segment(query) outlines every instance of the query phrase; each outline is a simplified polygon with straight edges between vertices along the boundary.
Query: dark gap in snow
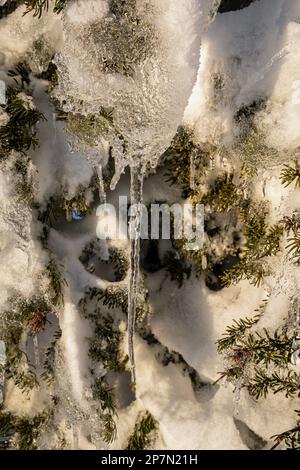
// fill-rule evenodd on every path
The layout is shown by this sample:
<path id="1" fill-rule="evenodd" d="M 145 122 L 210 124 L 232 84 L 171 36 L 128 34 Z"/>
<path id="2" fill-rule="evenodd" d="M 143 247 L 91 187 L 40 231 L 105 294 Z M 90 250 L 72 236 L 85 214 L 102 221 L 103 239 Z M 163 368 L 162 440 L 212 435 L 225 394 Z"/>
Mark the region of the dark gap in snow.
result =
<path id="1" fill-rule="evenodd" d="M 247 424 L 240 420 L 236 418 L 234 418 L 234 422 L 236 427 L 238 430 L 242 440 L 247 447 L 251 450 L 262 450 L 267 445 L 267 441 L 266 441 L 247 426 Z"/>
<path id="2" fill-rule="evenodd" d="M 23 0 L 11 0 L 7 2 L 7 3 L 0 7 L 0 19 L 1 19 L 7 16 L 12 13 L 23 3 L 24 3 Z"/>
<path id="3" fill-rule="evenodd" d="M 141 240 L 141 266 L 143 270 L 149 273 L 154 273 L 162 269 L 163 267 L 159 254 L 159 246 L 158 240 Z"/>
<path id="4" fill-rule="evenodd" d="M 226 12 L 239 10 L 247 7 L 256 0 L 222 0 L 219 9 L 219 13 L 224 13 Z"/>
<path id="5" fill-rule="evenodd" d="M 150 329 L 144 328 L 140 328 L 138 331 L 139 335 L 146 341 L 148 345 L 156 349 L 155 357 L 159 363 L 166 367 L 170 364 L 173 364 L 181 368 L 182 374 L 189 377 L 196 399 L 201 402 L 211 399 L 220 386 L 216 386 L 212 383 L 208 382 L 201 378 L 197 370 L 189 365 L 181 354 L 175 351 L 171 351 L 159 341 Z"/>
<path id="6" fill-rule="evenodd" d="M 239 263 L 240 259 L 238 255 L 229 255 L 222 261 L 214 265 L 211 271 L 207 271 L 205 277 L 205 283 L 207 287 L 211 290 L 216 292 L 221 290 L 224 288 L 224 284 L 222 282 L 222 275 L 229 269 L 233 267 Z"/>

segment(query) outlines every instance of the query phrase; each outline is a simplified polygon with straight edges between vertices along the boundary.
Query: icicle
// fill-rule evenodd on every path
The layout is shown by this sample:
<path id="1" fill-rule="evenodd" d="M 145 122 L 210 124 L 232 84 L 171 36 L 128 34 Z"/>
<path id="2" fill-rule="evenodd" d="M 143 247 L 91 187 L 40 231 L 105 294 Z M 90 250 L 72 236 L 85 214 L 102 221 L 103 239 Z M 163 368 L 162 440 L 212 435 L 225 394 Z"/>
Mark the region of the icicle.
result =
<path id="1" fill-rule="evenodd" d="M 136 167 L 131 167 L 131 205 L 137 204 L 137 210 L 134 217 L 131 218 L 130 223 L 130 242 L 131 246 L 130 261 L 131 259 L 129 286 L 128 293 L 128 342 L 129 358 L 131 366 L 131 375 L 133 388 L 135 387 L 136 383 L 135 358 L 134 353 L 134 332 L 136 316 L 136 310 L 138 290 L 139 280 L 140 243 L 141 219 L 141 210 L 139 206 L 142 202 L 144 168 L 142 167 L 134 168 Z"/>
<path id="2" fill-rule="evenodd" d="M 291 354 L 291 356 L 290 361 L 292 365 L 296 366 L 300 365 L 300 308 L 298 308 L 297 304 L 295 301 L 294 306 L 294 307 L 296 311 L 294 325 L 294 327 L 296 335 L 292 343 Z"/>
<path id="3" fill-rule="evenodd" d="M 190 189 L 193 190 L 195 189 L 195 158 L 194 151 L 191 152 L 190 165 Z"/>
<path id="4" fill-rule="evenodd" d="M 98 179 L 98 183 L 99 197 L 100 204 L 102 204 L 106 203 L 106 193 L 105 189 L 103 176 L 102 165 L 99 164 L 95 169 L 97 174 Z"/>
<path id="5" fill-rule="evenodd" d="M 234 396 L 234 415 L 237 416 L 238 416 L 239 412 L 239 407 L 240 401 L 241 391 L 243 384 L 243 378 L 239 378 L 235 383 Z"/>
<path id="6" fill-rule="evenodd" d="M 291 357 L 290 362 L 295 366 L 296 366 L 300 365 L 300 337 L 296 337 L 293 341 L 292 346 Z"/>
<path id="7" fill-rule="evenodd" d="M 0 104 L 5 105 L 6 103 L 6 83 L 2 80 L 0 80 Z"/>
<path id="8" fill-rule="evenodd" d="M 33 344 L 34 352 L 35 364 L 37 372 L 38 372 L 40 365 L 40 360 L 39 347 L 37 335 L 34 335 L 33 338 Z"/>

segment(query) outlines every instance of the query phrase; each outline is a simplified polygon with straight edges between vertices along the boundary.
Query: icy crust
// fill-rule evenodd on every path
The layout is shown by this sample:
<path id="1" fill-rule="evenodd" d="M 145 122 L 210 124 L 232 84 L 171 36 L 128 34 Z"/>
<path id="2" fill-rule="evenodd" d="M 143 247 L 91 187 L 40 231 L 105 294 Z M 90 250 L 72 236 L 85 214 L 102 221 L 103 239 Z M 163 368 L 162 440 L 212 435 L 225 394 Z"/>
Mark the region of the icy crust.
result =
<path id="1" fill-rule="evenodd" d="M 32 213 L 29 207 L 20 202 L 14 188 L 18 181 L 18 176 L 11 170 L 17 155 L 12 155 L 9 163 L 3 161 L 0 166 L 0 197 L 1 201 L 0 214 L 0 255 L 1 269 L 0 282 L 1 286 L 0 305 L 0 311 L 5 308 L 5 304 L 9 297 L 17 292 L 25 297 L 29 297 L 35 290 L 40 281 L 38 279 L 47 258 L 43 253 L 38 243 L 35 242 L 37 233 L 32 223 Z"/>
<path id="2" fill-rule="evenodd" d="M 119 175 L 128 164 L 136 166 L 150 162 L 154 166 L 176 132 L 195 81 L 198 68 L 201 34 L 209 19 L 211 8 L 218 6 L 214 1 L 186 0 L 160 2 L 153 0 L 142 0 L 129 2 L 129 11 L 126 15 L 133 15 L 135 22 L 132 26 L 132 19 L 127 23 L 126 16 L 117 16 L 109 11 L 109 3 L 103 0 L 97 2 L 88 0 L 84 2 L 73 2 L 66 10 L 64 17 L 64 47 L 55 60 L 58 67 L 59 79 L 56 95 L 66 111 L 86 115 L 99 113 L 102 108 L 112 110 L 113 122 L 110 131 L 116 165 L 116 177 L 112 184 L 114 187 Z M 78 19 L 82 14 L 84 21 L 78 24 Z"/>
<path id="3" fill-rule="evenodd" d="M 43 37 L 46 43 L 50 44 L 54 51 L 59 50 L 62 38 L 61 17 L 53 13 L 51 8 L 43 14 L 39 21 L 31 14 L 23 15 L 25 10 L 25 6 L 21 6 L 7 17 L 0 20 L 0 65 L 9 68 L 23 58 L 32 47 L 35 41 Z"/>

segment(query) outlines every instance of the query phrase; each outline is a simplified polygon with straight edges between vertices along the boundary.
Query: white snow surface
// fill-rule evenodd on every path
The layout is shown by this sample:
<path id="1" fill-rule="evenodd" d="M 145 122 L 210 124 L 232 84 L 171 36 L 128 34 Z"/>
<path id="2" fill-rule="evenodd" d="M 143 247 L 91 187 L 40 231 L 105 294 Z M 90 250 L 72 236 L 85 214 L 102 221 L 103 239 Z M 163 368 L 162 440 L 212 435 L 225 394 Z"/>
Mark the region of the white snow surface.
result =
<path id="1" fill-rule="evenodd" d="M 232 143 L 236 135 L 234 115 L 242 105 L 247 105 L 256 100 L 263 99 L 267 100 L 267 108 L 257 116 L 257 121 L 269 144 L 274 148 L 293 150 L 299 146 L 300 131 L 297 125 L 300 115 L 299 90 L 299 36 L 300 32 L 299 15 L 300 4 L 298 0 L 267 0 L 254 2 L 246 9 L 217 16 L 203 40 L 201 52 L 201 63 L 198 74 L 198 80 L 185 113 L 185 122 L 194 127 L 198 140 L 220 143 Z M 219 83 L 219 90 L 214 87 Z"/>

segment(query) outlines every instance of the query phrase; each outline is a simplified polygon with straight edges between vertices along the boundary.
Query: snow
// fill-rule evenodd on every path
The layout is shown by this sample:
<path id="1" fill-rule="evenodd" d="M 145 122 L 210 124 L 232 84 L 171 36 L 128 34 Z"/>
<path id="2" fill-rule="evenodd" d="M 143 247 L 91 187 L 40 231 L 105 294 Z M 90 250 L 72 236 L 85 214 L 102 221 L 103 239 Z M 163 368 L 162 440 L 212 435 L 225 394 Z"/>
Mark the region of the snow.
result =
<path id="1" fill-rule="evenodd" d="M 6 68 L 10 68 L 25 56 L 32 47 L 34 42 L 43 36 L 46 43 L 51 44 L 55 51 L 60 49 L 62 41 L 62 34 L 61 21 L 60 17 L 52 12 L 49 7 L 49 12 L 44 14 L 39 21 L 31 14 L 24 15 L 25 7 L 21 6 L 7 17 L 0 20 L 0 28 L 1 62 Z"/>
<path id="2" fill-rule="evenodd" d="M 38 278 L 47 257 L 36 240 L 36 235 L 31 227 L 32 217 L 30 210 L 24 207 L 19 203 L 13 187 L 10 168 L 3 162 L 0 166 L 0 197 L 2 202 L 0 209 L 0 222 L 1 226 L 0 237 L 0 261 L 2 266 L 0 276 L 1 289 L 0 300 L 0 307 L 2 310 L 8 298 L 16 291 L 27 297 L 35 290 L 39 283 Z"/>
<path id="3" fill-rule="evenodd" d="M 149 410 L 159 422 L 165 449 L 183 450 L 188 449 L 246 449 L 240 438 L 232 418 L 233 408 L 231 391 L 227 390 L 222 394 L 217 393 L 213 402 L 197 403 L 191 386 L 183 376 L 176 369 L 176 365 L 170 365 L 166 367 L 159 365 L 150 350 L 140 342 L 136 348 L 137 362 L 137 395 L 144 408 Z M 146 362 L 147 368 L 142 364 Z"/>
<path id="4" fill-rule="evenodd" d="M 86 114 L 98 112 L 101 107 L 114 108 L 114 124 L 128 142 L 128 153 L 124 156 L 122 142 L 116 141 L 111 128 L 90 150 L 67 131 L 64 123 L 56 121 L 43 80 L 33 79 L 33 101 L 48 119 L 38 125 L 39 148 L 30 152 L 36 174 L 36 200 L 44 207 L 51 196 L 62 193 L 71 199 L 81 186 L 87 187 L 98 164 L 106 165 L 111 144 L 116 165 L 115 191 L 107 194 L 107 202 L 117 206 L 118 196 L 129 196 L 129 173 L 120 176 L 127 165 L 134 167 L 150 162 L 154 166 L 170 143 L 179 124 L 184 123 L 194 131 L 196 142 L 216 145 L 216 154 L 225 146 L 229 151 L 226 169 L 238 167 L 233 148 L 239 133 L 234 117 L 239 108 L 259 99 L 266 99 L 266 106 L 256 114 L 255 123 L 261 139 L 280 153 L 274 162 L 268 154 L 250 183 L 254 201 L 266 201 L 269 205 L 268 224 L 274 224 L 300 207 L 300 189 L 284 188 L 280 181 L 281 164 L 292 159 L 300 144 L 299 53 L 299 0 L 256 1 L 244 10 L 217 15 L 211 23 L 210 8 L 216 9 L 218 2 L 203 0 L 141 0 L 137 2 L 142 19 L 149 21 L 158 41 L 142 63 L 137 63 L 133 76 L 120 73 L 104 73 L 100 66 L 105 52 L 113 50 L 113 44 L 99 45 L 94 28 L 108 17 L 108 0 L 77 0 L 69 4 L 61 16 L 53 14 L 50 9 L 39 21 L 30 14 L 23 17 L 23 7 L 0 21 L 0 41 L 4 72 L 29 54 L 35 41 L 42 36 L 54 54 L 59 71 L 59 86 L 56 93 L 66 110 Z M 221 382 L 214 385 L 224 367 L 222 357 L 217 353 L 216 342 L 235 319 L 250 317 L 268 296 L 268 306 L 257 327 L 273 331 L 284 323 L 294 302 L 298 300 L 300 283 L 299 267 L 294 265 L 284 251 L 286 236 L 280 253 L 269 261 L 271 273 L 257 289 L 245 281 L 217 292 L 209 291 L 203 279 L 193 276 L 180 288 L 169 279 L 164 270 L 144 276 L 152 313 L 148 324 L 159 343 L 151 346 L 135 333 L 136 396 L 125 400 L 118 410 L 118 438 L 109 448 L 124 448 L 139 412 L 148 410 L 160 424 L 156 445 L 158 449 L 248 449 L 235 423 L 236 417 L 269 443 L 271 436 L 293 426 L 295 403 L 278 393 L 256 403 L 243 389 L 238 400 L 231 387 Z M 53 388 L 61 397 L 56 425 L 66 436 L 69 448 L 104 448 L 108 446 L 99 438 L 100 419 L 91 396 L 92 378 L 88 353 L 88 338 L 92 333 L 92 326 L 81 314 L 77 304 L 88 287 L 127 287 L 129 272 L 121 283 L 110 282 L 86 271 L 79 258 L 85 245 L 97 236 L 97 207 L 92 213 L 79 221 L 59 220 L 50 231 L 48 247 L 62 264 L 67 283 L 64 289 L 65 304 L 58 309 L 57 320 L 62 331 L 57 360 L 57 382 Z M 42 273 L 48 261 L 48 254 L 37 239 L 40 227 L 33 212 L 18 201 L 14 188 L 13 155 L 10 163 L 0 162 L 0 287 L 0 312 L 4 311 L 10 296 L 16 293 L 28 298 L 42 286 L 45 290 Z M 5 405 L 14 412 L 33 415 L 49 403 L 49 395 L 32 391 L 27 400 L 9 380 L 5 392 Z M 144 182 L 144 202 L 165 201 L 182 203 L 179 189 L 166 185 L 163 168 Z M 183 359 L 200 377 L 203 386 L 196 391 L 187 373 L 176 363 L 162 364 L 162 351 L 164 347 L 181 355 Z M 107 251 L 108 246 L 129 250 L 129 243 L 99 241 L 100 251 Z M 1 71 L 0 102 L 4 104 L 3 93 L 7 78 Z M 6 124 L 8 118 L 4 108 L 0 108 L 0 125 Z M 112 314 L 122 319 L 125 332 L 125 317 L 115 308 Z M 120 393 L 128 386 L 129 366 Z M 122 344 L 122 352 L 128 353 L 126 337 Z M 215 172 L 224 167 L 220 156 Z M 299 355 L 296 349 L 294 359 L 298 368 Z M 159 248 L 161 255 L 167 248 L 162 243 Z M 100 363 L 95 373 L 104 372 Z M 93 444 L 86 437 L 93 433 Z"/>
<path id="5" fill-rule="evenodd" d="M 63 335 L 62 340 L 65 347 L 65 358 L 68 366 L 67 369 L 70 375 L 70 381 L 72 385 L 72 393 L 74 397 L 83 408 L 85 407 L 84 390 L 89 383 L 85 377 L 88 369 L 86 360 L 87 356 L 87 345 L 86 338 L 89 332 L 85 326 L 85 322 L 81 320 L 79 313 L 74 304 L 67 300 L 65 305 L 62 323 L 62 327 Z"/>
<path id="6" fill-rule="evenodd" d="M 300 105 L 297 99 L 299 50 L 298 44 L 300 31 L 299 16 L 299 1 L 273 0 L 271 9 L 269 1 L 256 1 L 244 10 L 218 15 L 203 39 L 201 54 L 201 63 L 198 74 L 198 80 L 185 115 L 185 122 L 193 127 L 198 140 L 229 144 L 233 142 L 236 136 L 234 116 L 239 107 L 259 99 L 267 99 L 267 108 L 257 116 L 258 125 L 270 146 L 280 149 L 293 150 L 299 145 L 299 129 L 296 124 L 299 119 Z M 214 89 L 218 82 L 220 88 Z"/>
<path id="7" fill-rule="evenodd" d="M 38 188 L 38 201 L 42 203 L 58 191 L 62 191 L 71 198 L 75 195 L 77 190 L 80 185 L 87 186 L 93 174 L 93 170 L 91 166 L 81 153 L 73 151 L 69 146 L 66 139 L 64 122 L 56 121 L 53 107 L 49 102 L 45 89 L 45 84 L 37 82 L 34 91 L 35 100 L 39 103 L 39 110 L 44 114 L 46 121 L 40 122 L 38 126 L 40 139 L 40 145 L 36 152 L 33 153 L 33 160 L 40 176 L 41 183 Z"/>

